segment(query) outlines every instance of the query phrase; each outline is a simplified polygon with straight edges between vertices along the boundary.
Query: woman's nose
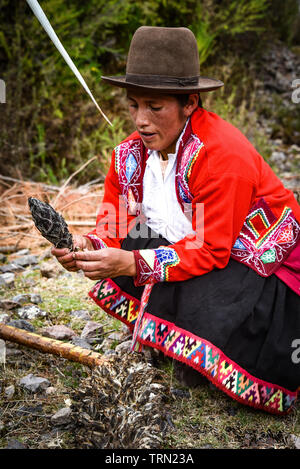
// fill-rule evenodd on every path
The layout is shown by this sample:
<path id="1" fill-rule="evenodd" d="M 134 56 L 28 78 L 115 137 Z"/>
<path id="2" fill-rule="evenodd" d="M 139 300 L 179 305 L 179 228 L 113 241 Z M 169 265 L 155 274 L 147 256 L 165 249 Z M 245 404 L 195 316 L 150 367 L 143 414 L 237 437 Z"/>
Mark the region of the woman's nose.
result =
<path id="1" fill-rule="evenodd" d="M 149 123 L 149 121 L 146 109 L 139 107 L 137 110 L 135 118 L 135 123 L 138 128 L 141 128 L 147 126 Z"/>

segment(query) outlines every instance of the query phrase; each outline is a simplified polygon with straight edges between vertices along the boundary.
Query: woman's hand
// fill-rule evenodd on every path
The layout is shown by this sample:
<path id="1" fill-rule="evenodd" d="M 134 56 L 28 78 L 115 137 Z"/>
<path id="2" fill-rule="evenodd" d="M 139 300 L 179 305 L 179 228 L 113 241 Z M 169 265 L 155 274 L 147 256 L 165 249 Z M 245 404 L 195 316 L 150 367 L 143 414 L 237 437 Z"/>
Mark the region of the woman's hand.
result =
<path id="1" fill-rule="evenodd" d="M 56 248 L 52 248 L 51 253 L 56 257 L 58 261 L 66 270 L 71 271 L 77 271 L 80 269 L 76 266 L 76 262 L 73 257 L 73 252 L 66 248 L 60 249 Z M 82 250 L 86 249 L 89 250 L 93 250 L 93 246 L 90 240 L 82 235 L 73 235 L 73 243 L 74 247 L 78 247 Z"/>
<path id="2" fill-rule="evenodd" d="M 76 266 L 76 270 L 82 270 L 85 276 L 93 280 L 97 280 L 105 278 L 113 278 L 119 276 L 136 276 L 136 268 L 134 255 L 132 252 L 116 248 L 104 248 L 99 250 L 80 252 L 73 252 L 72 254 Z"/>

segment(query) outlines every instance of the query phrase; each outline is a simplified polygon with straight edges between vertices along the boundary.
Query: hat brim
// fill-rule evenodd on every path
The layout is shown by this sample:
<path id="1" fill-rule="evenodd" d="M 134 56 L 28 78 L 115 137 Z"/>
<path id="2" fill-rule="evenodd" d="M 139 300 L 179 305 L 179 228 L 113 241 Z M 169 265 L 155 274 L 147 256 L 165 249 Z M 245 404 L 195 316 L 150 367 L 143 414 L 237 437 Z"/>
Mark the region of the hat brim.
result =
<path id="1" fill-rule="evenodd" d="M 136 88 L 148 90 L 152 90 L 163 93 L 168 93 L 183 94 L 202 91 L 203 92 L 214 91 L 225 85 L 222 81 L 214 79 L 203 77 L 199 77 L 198 84 L 190 86 L 182 86 L 170 85 L 166 86 L 158 85 L 144 85 L 126 81 L 126 76 L 121 76 L 117 77 L 111 76 L 101 76 L 101 79 L 109 84 L 123 88 L 129 88 L 131 89 Z"/>

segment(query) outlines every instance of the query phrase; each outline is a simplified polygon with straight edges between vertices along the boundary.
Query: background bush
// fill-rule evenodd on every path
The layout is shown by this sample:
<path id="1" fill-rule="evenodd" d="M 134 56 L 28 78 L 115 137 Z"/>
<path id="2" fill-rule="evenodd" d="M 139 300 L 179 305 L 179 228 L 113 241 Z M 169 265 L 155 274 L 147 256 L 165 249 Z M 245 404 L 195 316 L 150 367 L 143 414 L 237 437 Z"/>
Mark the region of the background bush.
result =
<path id="1" fill-rule="evenodd" d="M 127 50 L 134 31 L 141 25 L 174 26 L 187 26 L 194 32 L 198 43 L 202 74 L 225 79 L 230 64 L 230 83 L 222 93 L 222 100 L 229 98 L 232 106 L 239 106 L 249 95 L 250 85 L 253 80 L 249 63 L 253 63 L 271 41 L 280 40 L 291 46 L 299 45 L 299 6 L 297 0 L 202 0 L 146 0 L 142 1 L 124 0 L 40 0 L 41 5 L 58 36 L 85 79 L 103 110 L 114 123 L 113 129 L 107 125 L 38 22 L 24 0 L 2 0 L 0 14 L 0 77 L 6 81 L 6 104 L 0 105 L 0 173 L 8 175 L 21 174 L 26 178 L 57 183 L 87 159 L 97 154 L 101 165 L 94 163 L 80 176 L 84 179 L 105 174 L 111 149 L 132 129 L 125 112 L 124 93 L 120 90 L 105 86 L 100 79 L 101 74 L 122 74 L 125 70 Z"/>

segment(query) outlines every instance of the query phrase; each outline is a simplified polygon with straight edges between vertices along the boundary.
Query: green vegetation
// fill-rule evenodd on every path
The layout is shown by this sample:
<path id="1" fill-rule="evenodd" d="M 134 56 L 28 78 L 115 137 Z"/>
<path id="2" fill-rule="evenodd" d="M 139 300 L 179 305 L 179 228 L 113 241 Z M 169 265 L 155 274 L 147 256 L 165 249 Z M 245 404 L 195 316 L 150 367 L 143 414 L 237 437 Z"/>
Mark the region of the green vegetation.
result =
<path id="1" fill-rule="evenodd" d="M 296 0 L 289 0 L 283 3 L 278 0 L 184 0 L 180 2 L 173 0 L 91 0 L 85 3 L 78 0 L 41 0 L 40 3 L 60 39 L 77 66 L 100 105 L 113 123 L 113 128 L 109 128 L 48 37 L 24 0 L 3 0 L 1 4 L 0 59 L 1 78 L 6 82 L 6 104 L 1 107 L 0 123 L 1 173 L 13 176 L 22 174 L 26 178 L 57 184 L 92 156 L 98 155 L 98 162 L 91 165 L 80 174 L 81 182 L 105 175 L 113 146 L 121 140 L 132 128 L 125 111 L 124 95 L 122 91 L 103 85 L 100 78 L 101 74 L 124 74 L 127 50 L 134 31 L 141 25 L 176 26 L 187 26 L 195 33 L 199 47 L 199 56 L 203 74 L 225 79 L 230 77 L 225 90 L 207 99 L 216 112 L 220 112 L 225 119 L 234 117 L 234 122 L 243 130 L 251 125 L 247 111 L 256 109 L 253 100 L 253 82 L 260 73 L 251 66 L 270 43 L 280 40 L 296 50 L 300 43 L 298 5 Z M 298 123 L 297 119 L 291 123 L 290 111 L 281 110 L 280 118 L 286 127 L 286 138 Z M 267 155 L 268 150 L 262 136 L 253 136 L 254 143 L 260 145 Z"/>
<path id="2" fill-rule="evenodd" d="M 167 390 L 182 390 L 182 396 L 167 393 L 165 409 L 169 417 L 169 422 L 164 439 L 163 448 L 169 449 L 194 448 L 232 449 L 249 448 L 254 449 L 263 448 L 280 449 L 293 448 L 292 435 L 299 437 L 300 433 L 299 403 L 288 416 L 278 416 L 244 406 L 233 400 L 216 388 L 205 384 L 193 389 L 184 388 L 176 381 L 172 359 L 160 357 L 155 366 L 163 370 Z M 51 416 L 58 410 L 66 406 L 71 392 L 80 388 L 84 380 L 92 372 L 86 366 L 49 354 L 44 354 L 33 349 L 15 344 L 10 345 L 20 353 L 15 355 L 8 355 L 5 367 L 0 364 L 0 384 L 3 388 L 0 392 L 0 448 L 5 448 L 10 438 L 21 442 L 31 449 L 64 448 L 68 449 L 77 448 L 73 431 L 63 426 L 59 431 L 51 425 Z M 43 278 L 38 270 L 34 270 L 26 275 L 17 275 L 14 287 L 9 290 L 0 289 L 0 298 L 11 298 L 18 293 L 27 293 L 33 289 L 26 281 L 30 278 L 35 281 L 34 291 L 42 296 L 43 301 L 39 306 L 47 313 L 47 317 L 30 321 L 35 327 L 36 333 L 41 334 L 44 328 L 56 324 L 65 324 L 74 329 L 79 336 L 86 322 L 73 319 L 71 312 L 78 309 L 88 310 L 92 320 L 103 324 L 106 336 L 110 331 L 122 328 L 120 322 L 102 311 L 93 301 L 87 298 L 87 293 L 93 283 L 75 272 L 67 277 L 62 275 L 49 279 Z M 53 394 L 32 394 L 19 386 L 19 380 L 30 373 L 48 379 L 54 388 Z M 15 392 L 12 399 L 6 399 L 3 393 L 5 387 L 15 385 Z M 18 319 L 18 313 L 11 311 L 12 318 Z M 110 348 L 114 349 L 118 341 L 112 341 Z M 59 310 L 57 306 L 58 300 L 60 304 Z"/>

